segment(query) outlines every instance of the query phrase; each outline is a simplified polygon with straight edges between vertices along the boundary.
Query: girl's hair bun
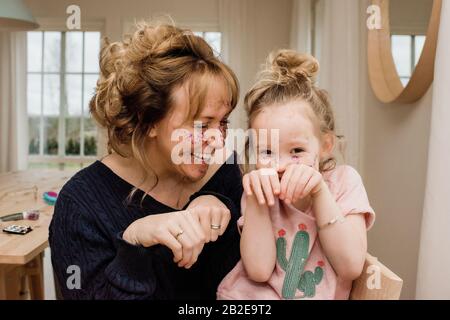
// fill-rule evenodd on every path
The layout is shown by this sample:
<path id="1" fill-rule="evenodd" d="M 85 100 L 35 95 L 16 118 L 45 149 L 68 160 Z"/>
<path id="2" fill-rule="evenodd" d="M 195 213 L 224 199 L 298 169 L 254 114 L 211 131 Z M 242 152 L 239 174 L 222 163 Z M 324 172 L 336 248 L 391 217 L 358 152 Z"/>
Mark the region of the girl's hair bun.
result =
<path id="1" fill-rule="evenodd" d="M 301 81 L 302 80 L 307 80 L 314 83 L 319 70 L 319 63 L 313 56 L 303 53 L 299 53 L 293 50 L 284 49 L 275 52 L 270 55 L 267 62 L 267 68 L 274 73 L 278 73 L 281 82 L 285 82 L 291 80 Z"/>

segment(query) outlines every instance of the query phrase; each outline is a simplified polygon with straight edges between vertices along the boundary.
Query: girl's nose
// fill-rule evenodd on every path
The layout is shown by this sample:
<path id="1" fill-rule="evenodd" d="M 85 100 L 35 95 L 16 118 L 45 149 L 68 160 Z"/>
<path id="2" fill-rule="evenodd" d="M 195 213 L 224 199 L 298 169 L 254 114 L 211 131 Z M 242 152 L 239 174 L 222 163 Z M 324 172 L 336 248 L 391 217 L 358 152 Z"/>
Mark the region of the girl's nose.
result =
<path id="1" fill-rule="evenodd" d="M 276 168 L 279 175 L 280 176 L 281 174 L 281 177 L 284 173 L 287 167 L 290 163 L 289 159 L 283 158 L 279 158 L 281 159 L 278 159 Z"/>
<path id="2" fill-rule="evenodd" d="M 279 179 L 281 179 L 283 175 L 285 170 L 278 169 L 277 171 Z"/>

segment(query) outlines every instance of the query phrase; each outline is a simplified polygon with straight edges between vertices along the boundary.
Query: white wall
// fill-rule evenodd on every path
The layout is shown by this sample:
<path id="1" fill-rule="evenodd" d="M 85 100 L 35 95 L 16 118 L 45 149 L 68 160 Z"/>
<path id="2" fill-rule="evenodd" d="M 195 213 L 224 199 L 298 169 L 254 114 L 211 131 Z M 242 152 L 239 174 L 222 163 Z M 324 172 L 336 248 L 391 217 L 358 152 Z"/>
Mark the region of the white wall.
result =
<path id="1" fill-rule="evenodd" d="M 410 105 L 398 105 L 394 104 L 386 105 L 378 103 L 368 86 L 365 108 L 365 126 L 364 133 L 365 149 L 364 153 L 363 170 L 365 185 L 372 204 L 377 214 L 377 220 L 373 228 L 369 233 L 369 248 L 372 254 L 376 256 L 404 280 L 402 299 L 415 299 L 415 293 L 420 235 L 425 189 L 432 94 L 432 89 L 417 103 Z"/>
<path id="2" fill-rule="evenodd" d="M 404 280 L 401 299 L 414 299 L 415 295 L 417 268 L 427 166 L 428 142 L 429 137 L 432 100 L 432 89 L 419 101 L 411 105 L 385 104 L 378 102 L 370 87 L 367 66 L 367 39 L 365 31 L 361 36 L 361 85 L 358 89 L 364 92 L 361 104 L 364 111 L 364 119 L 363 132 L 364 140 L 362 153 L 363 159 L 362 171 L 366 188 L 372 204 L 377 214 L 377 220 L 373 228 L 369 233 L 369 250 Z M 369 4 L 369 0 L 363 0 L 361 4 L 361 30 L 365 30 L 366 9 Z"/>
<path id="3" fill-rule="evenodd" d="M 448 249 L 450 242 L 449 230 L 450 226 L 450 200 L 448 196 L 450 183 L 450 173 L 447 168 L 450 161 L 450 128 L 448 124 L 450 117 L 450 111 L 448 107 L 450 102 L 450 92 L 447 87 L 450 80 L 450 33 L 450 2 L 444 1 L 442 7 L 441 18 L 435 68 L 435 83 L 433 89 L 433 108 L 432 112 L 427 177 L 421 233 L 421 238 L 417 280 L 416 299 L 450 299 L 450 255 Z"/>
<path id="4" fill-rule="evenodd" d="M 66 8 L 70 5 L 74 4 L 80 6 L 82 22 L 97 20 L 103 21 L 105 25 L 105 35 L 111 38 L 111 40 L 120 40 L 126 22 L 133 18 L 140 19 L 147 19 L 153 16 L 169 14 L 173 17 L 175 21 L 186 23 L 194 23 L 217 24 L 218 20 L 218 2 L 206 0 L 174 1 L 156 0 L 130 0 L 126 1 L 118 0 L 79 0 L 75 1 L 69 0 L 25 0 L 26 5 L 29 7 L 33 15 L 38 18 L 49 18 L 58 19 L 67 17 Z"/>

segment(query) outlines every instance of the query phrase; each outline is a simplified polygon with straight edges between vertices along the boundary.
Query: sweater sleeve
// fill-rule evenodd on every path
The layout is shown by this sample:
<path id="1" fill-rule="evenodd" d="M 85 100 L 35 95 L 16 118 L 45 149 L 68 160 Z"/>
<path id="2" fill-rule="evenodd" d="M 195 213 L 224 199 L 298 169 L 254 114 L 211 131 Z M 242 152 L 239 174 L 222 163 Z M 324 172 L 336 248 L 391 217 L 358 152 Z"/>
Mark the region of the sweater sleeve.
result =
<path id="1" fill-rule="evenodd" d="M 62 193 L 56 204 L 55 211 L 50 228 L 49 241 L 51 249 L 51 257 L 54 270 L 62 295 L 66 299 L 153 299 L 156 291 L 157 283 L 152 264 L 157 247 L 146 248 L 132 245 L 122 239 L 122 232 L 118 234 L 114 240 L 104 234 L 101 228 L 85 209 L 80 208 L 76 203 Z"/>

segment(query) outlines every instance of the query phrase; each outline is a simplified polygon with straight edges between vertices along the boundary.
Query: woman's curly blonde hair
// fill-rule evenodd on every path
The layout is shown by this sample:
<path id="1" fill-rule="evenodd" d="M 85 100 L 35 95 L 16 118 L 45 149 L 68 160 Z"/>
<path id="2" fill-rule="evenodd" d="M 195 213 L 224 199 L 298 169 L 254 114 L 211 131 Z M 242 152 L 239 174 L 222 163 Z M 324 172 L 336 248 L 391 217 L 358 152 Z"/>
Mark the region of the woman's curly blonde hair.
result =
<path id="1" fill-rule="evenodd" d="M 146 157 L 146 145 L 149 130 L 167 115 L 172 105 L 172 94 L 175 89 L 185 84 L 189 85 L 189 119 L 193 119 L 204 107 L 204 101 L 212 77 L 220 77 L 228 85 L 231 108 L 235 107 L 238 101 L 239 91 L 237 78 L 230 68 L 220 61 L 206 41 L 188 30 L 184 30 L 169 24 L 158 23 L 152 24 L 143 22 L 137 25 L 137 29 L 132 36 L 128 36 L 122 41 L 111 43 L 105 38 L 100 54 L 100 77 L 97 83 L 96 92 L 90 102 L 90 111 L 93 117 L 99 124 L 107 129 L 108 137 L 108 153 L 115 152 L 124 157 L 133 157 L 138 160 L 144 169 L 151 170 Z"/>
<path id="2" fill-rule="evenodd" d="M 302 54 L 292 50 L 283 49 L 271 53 L 258 77 L 257 81 L 245 96 L 244 105 L 246 109 L 248 117 L 248 126 L 251 127 L 251 123 L 263 108 L 269 106 L 289 102 L 293 100 L 300 99 L 309 103 L 314 114 L 313 119 L 317 125 L 319 135 L 327 133 L 335 134 L 335 123 L 333 110 L 328 95 L 326 91 L 319 88 L 315 85 L 315 80 L 319 70 L 319 63 L 314 57 L 308 54 Z M 336 164 L 336 158 L 332 157 L 327 159 L 321 159 L 319 167 L 321 172 L 333 169 Z M 341 140 L 342 136 L 336 136 Z"/>

